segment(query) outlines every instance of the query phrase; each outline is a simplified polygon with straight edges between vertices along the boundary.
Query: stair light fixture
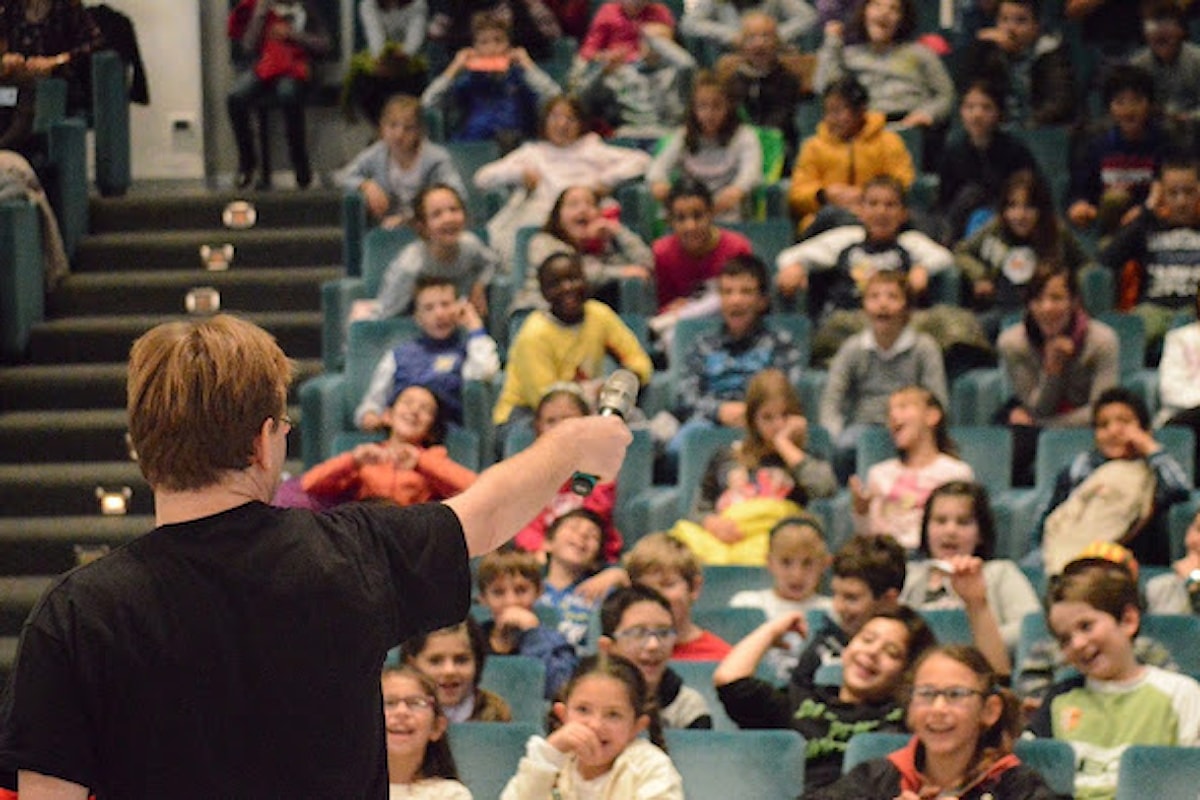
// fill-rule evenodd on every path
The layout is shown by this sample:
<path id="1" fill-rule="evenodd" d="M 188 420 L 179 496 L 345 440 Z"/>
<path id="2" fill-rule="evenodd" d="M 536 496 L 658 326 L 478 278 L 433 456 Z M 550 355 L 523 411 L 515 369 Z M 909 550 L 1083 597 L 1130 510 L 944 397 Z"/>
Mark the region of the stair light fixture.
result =
<path id="1" fill-rule="evenodd" d="M 193 288 L 186 293 L 184 301 L 184 307 L 189 314 L 201 315 L 215 313 L 220 310 L 221 300 L 219 291 L 215 287 L 207 286 Z"/>
<path id="2" fill-rule="evenodd" d="M 222 212 L 221 219 L 225 227 L 234 230 L 243 230 L 253 228 L 257 221 L 257 212 L 255 206 L 246 200 L 235 200 L 226 205 Z"/>
<path id="3" fill-rule="evenodd" d="M 99 503 L 100 514 L 107 516 L 119 516 L 127 514 L 129 501 L 133 493 L 131 487 L 123 486 L 115 490 L 109 490 L 102 486 L 96 486 L 95 493 Z"/>
<path id="4" fill-rule="evenodd" d="M 209 271 L 223 271 L 228 270 L 232 263 L 236 251 L 232 243 L 224 243 L 216 245 L 205 244 L 200 246 L 199 253 L 203 266 Z"/>

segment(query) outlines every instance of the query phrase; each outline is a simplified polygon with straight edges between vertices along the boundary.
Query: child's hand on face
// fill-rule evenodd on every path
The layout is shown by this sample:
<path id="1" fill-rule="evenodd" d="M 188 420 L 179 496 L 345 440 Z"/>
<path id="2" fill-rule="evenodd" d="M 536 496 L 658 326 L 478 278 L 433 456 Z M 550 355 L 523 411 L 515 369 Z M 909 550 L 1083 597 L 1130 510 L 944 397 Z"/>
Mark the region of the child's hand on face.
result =
<path id="1" fill-rule="evenodd" d="M 466 68 L 467 63 L 477 55 L 472 47 L 466 47 L 459 50 L 449 66 L 447 71 L 452 74 L 456 74 Z"/>
<path id="2" fill-rule="evenodd" d="M 854 514 L 863 515 L 869 511 L 870 503 L 874 496 L 874 494 L 862 481 L 857 475 L 851 475 L 848 482 L 848 487 L 851 493 Z"/>
<path id="3" fill-rule="evenodd" d="M 793 414 L 787 416 L 782 427 L 776 435 L 773 442 L 777 450 L 782 446 L 789 444 L 799 447 L 801 443 L 806 440 L 808 423 L 804 415 Z"/>
<path id="4" fill-rule="evenodd" d="M 727 544 L 735 544 L 743 539 L 744 535 L 736 523 L 732 520 L 716 515 L 709 515 L 704 519 L 703 527 L 720 541 Z"/>
<path id="5" fill-rule="evenodd" d="M 602 749 L 599 739 L 593 730 L 580 722 L 572 721 L 563 725 L 547 737 L 547 742 L 558 751 L 567 754 L 575 754 L 579 761 L 585 763 L 594 763 L 600 760 Z"/>
<path id="6" fill-rule="evenodd" d="M 502 636 L 515 642 L 521 632 L 535 628 L 540 625 L 540 621 L 533 611 L 519 606 L 510 606 L 504 609 L 495 617 L 496 629 Z"/>
<path id="7" fill-rule="evenodd" d="M 609 567 L 576 585 L 574 592 L 589 602 L 597 602 L 607 595 L 614 588 L 630 585 L 630 580 L 625 570 L 619 567 Z"/>
<path id="8" fill-rule="evenodd" d="M 1049 376 L 1057 376 L 1061 374 L 1067 363 L 1075 353 L 1075 344 L 1069 336 L 1059 335 L 1049 340 L 1045 346 L 1044 370 Z"/>
<path id="9" fill-rule="evenodd" d="M 469 300 L 464 299 L 458 301 L 457 321 L 460 328 L 468 332 L 478 331 L 484 327 L 480 314 Z"/>
<path id="10" fill-rule="evenodd" d="M 1162 445 L 1156 441 L 1150 431 L 1133 426 L 1129 431 L 1127 445 L 1129 457 L 1134 458 L 1144 458 L 1162 449 Z"/>

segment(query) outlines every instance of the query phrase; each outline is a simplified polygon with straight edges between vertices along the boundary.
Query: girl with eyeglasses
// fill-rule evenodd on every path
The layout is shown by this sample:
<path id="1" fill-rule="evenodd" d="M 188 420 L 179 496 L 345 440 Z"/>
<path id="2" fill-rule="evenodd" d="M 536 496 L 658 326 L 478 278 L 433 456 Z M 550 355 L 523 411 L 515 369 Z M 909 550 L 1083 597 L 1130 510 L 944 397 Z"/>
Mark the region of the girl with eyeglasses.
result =
<path id="1" fill-rule="evenodd" d="M 435 683 L 411 667 L 386 667 L 381 677 L 388 770 L 389 798 L 402 797 L 411 800 L 471 800 L 472 794 L 459 780 L 447 734 L 448 722 L 437 699 Z"/>
<path id="2" fill-rule="evenodd" d="M 810 796 L 816 800 L 834 800 L 883 797 L 910 800 L 936 797 L 1047 800 L 1057 797 L 1037 771 L 1022 764 L 1012 752 L 1012 743 L 1020 727 L 1020 706 L 1014 694 L 996 684 L 998 677 L 980 651 L 970 645 L 947 645 L 928 649 L 918 661 L 908 690 L 907 723 L 914 735 L 907 745 L 885 757 L 864 762 L 824 790 Z"/>
<path id="3" fill-rule="evenodd" d="M 730 717 L 742 728 L 793 728 L 808 741 L 805 771 L 805 796 L 836 781 L 841 774 L 846 742 L 858 731 L 903 731 L 903 711 L 899 703 L 899 692 L 907 671 L 925 650 L 936 643 L 934 635 L 920 615 L 904 605 L 893 610 L 877 613 L 864 624 L 842 651 L 842 679 L 840 685 L 800 686 L 794 678 L 787 686 L 778 688 L 754 675 L 766 651 L 793 631 L 805 636 L 807 627 L 803 613 L 793 612 L 768 621 L 740 641 L 716 668 L 713 678 L 720 699 Z M 857 797 L 880 797 L 886 795 L 857 795 Z"/>

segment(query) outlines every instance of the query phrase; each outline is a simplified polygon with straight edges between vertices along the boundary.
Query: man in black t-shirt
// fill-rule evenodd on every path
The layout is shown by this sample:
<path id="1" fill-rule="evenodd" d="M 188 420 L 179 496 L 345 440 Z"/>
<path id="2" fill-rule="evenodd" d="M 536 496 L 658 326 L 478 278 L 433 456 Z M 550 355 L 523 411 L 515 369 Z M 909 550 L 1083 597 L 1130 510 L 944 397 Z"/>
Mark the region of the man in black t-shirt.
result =
<path id="1" fill-rule="evenodd" d="M 498 547 L 541 509 L 575 470 L 612 479 L 630 436 L 619 419 L 594 417 L 565 422 L 518 456 L 481 474 L 475 486 L 448 502 L 401 509 L 389 504 L 349 504 L 326 514 L 269 507 L 286 455 L 286 400 L 292 365 L 267 333 L 246 322 L 223 314 L 202 321 L 161 324 L 138 340 L 131 351 L 128 391 L 131 436 L 142 470 L 155 492 L 157 529 L 109 555 L 60 578 L 27 620 L 0 721 L 0 769 L 18 778 L 21 798 L 148 798 L 385 797 L 387 780 L 379 670 L 386 651 L 407 637 L 461 620 L 469 608 L 470 577 L 466 558 Z"/>

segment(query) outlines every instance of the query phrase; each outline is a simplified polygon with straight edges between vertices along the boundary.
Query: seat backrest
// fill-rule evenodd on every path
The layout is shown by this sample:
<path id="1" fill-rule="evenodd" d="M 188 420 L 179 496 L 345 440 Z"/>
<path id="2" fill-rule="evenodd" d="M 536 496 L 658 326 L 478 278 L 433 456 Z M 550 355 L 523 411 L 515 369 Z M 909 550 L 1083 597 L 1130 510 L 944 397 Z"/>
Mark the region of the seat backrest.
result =
<path id="1" fill-rule="evenodd" d="M 976 482 L 986 487 L 992 495 L 1011 488 L 1011 469 L 1013 445 L 1011 430 L 1005 426 L 979 425 L 975 426 L 955 426 L 950 429 L 950 436 L 957 446 L 960 457 L 972 467 Z"/>
<path id="2" fill-rule="evenodd" d="M 904 747 L 910 739 L 910 735 L 905 733 L 872 731 L 854 734 L 848 742 L 843 760 L 842 767 L 843 774 L 847 773 L 860 763 L 884 757 L 891 753 Z"/>
<path id="3" fill-rule="evenodd" d="M 539 265 L 530 264 L 528 251 L 530 242 L 534 235 L 543 230 L 541 226 L 527 225 L 518 228 L 515 235 L 512 270 L 512 283 L 514 296 L 518 296 L 524 288 L 528 277 Z"/>
<path id="4" fill-rule="evenodd" d="M 1050 738 L 1037 738 L 1035 739 L 1018 739 L 1014 744 L 1014 753 L 1023 763 L 1039 772 L 1051 790 L 1059 796 L 1074 796 L 1075 758 L 1074 750 L 1068 742 Z"/>
<path id="5" fill-rule="evenodd" d="M 1056 477 L 1060 470 L 1068 466 L 1079 453 L 1090 450 L 1094 442 L 1093 430 L 1089 428 L 1056 428 L 1044 429 L 1039 433 L 1035 466 L 1035 487 L 1040 491 L 1049 492 L 1052 488 Z"/>
<path id="6" fill-rule="evenodd" d="M 1200 618 L 1190 614 L 1143 614 L 1139 633 L 1164 644 L 1168 649 L 1181 672 L 1194 673 L 1200 670 Z"/>
<path id="7" fill-rule="evenodd" d="M 772 581 L 770 574 L 763 567 L 735 565 L 704 565 L 703 570 L 703 588 L 696 608 L 722 608 L 728 606 L 730 599 L 737 593 L 744 590 L 757 590 L 770 588 Z"/>
<path id="8" fill-rule="evenodd" d="M 713 673 L 719 661 L 689 660 L 672 660 L 669 666 L 682 680 L 685 685 L 696 690 L 704 699 L 713 722 L 713 730 L 724 731 L 735 731 L 739 729 L 735 722 L 728 716 L 713 684 Z"/>
<path id="9" fill-rule="evenodd" d="M 721 608 L 693 608 L 692 614 L 693 620 L 697 625 L 713 633 L 732 645 L 735 644 L 766 621 L 765 613 L 759 608 L 740 608 L 725 607 Z"/>
<path id="10" fill-rule="evenodd" d="M 345 363 L 345 416 L 344 423 L 348 429 L 353 427 L 353 412 L 369 388 L 372 375 L 380 360 L 388 351 L 402 343 L 416 337 L 420 331 L 411 317 L 394 317 L 384 320 L 366 320 L 353 323 L 348 330 Z"/>
<path id="11" fill-rule="evenodd" d="M 1168 524 L 1170 544 L 1170 557 L 1173 562 L 1186 554 L 1185 538 L 1187 531 L 1200 508 L 1200 495 L 1194 494 L 1188 500 L 1171 506 L 1168 515 Z"/>
<path id="12" fill-rule="evenodd" d="M 683 779 L 685 796 L 691 800 L 728 800 L 732 798 L 754 798 L 758 800 L 789 800 L 803 793 L 806 741 L 798 732 L 787 730 L 705 731 L 701 730 L 666 730 L 665 737 L 672 759 Z"/>
<path id="13" fill-rule="evenodd" d="M 1134 314 L 1110 311 L 1097 315 L 1097 319 L 1113 328 L 1117 336 L 1119 344 L 1119 372 L 1122 377 L 1130 376 L 1143 368 L 1146 354 L 1145 324 L 1142 318 Z"/>
<path id="14" fill-rule="evenodd" d="M 864 429 L 858 439 L 856 445 L 856 474 L 864 481 L 871 466 L 896 456 L 897 452 L 890 433 L 885 426 L 874 425 Z"/>
<path id="15" fill-rule="evenodd" d="M 540 725 L 545 718 L 547 706 L 543 696 L 546 677 L 544 664 L 541 659 L 530 656 L 512 655 L 494 655 L 488 657 L 478 685 L 497 694 L 508 702 L 515 722 L 527 722 Z"/>
<path id="16" fill-rule="evenodd" d="M 947 644 L 951 643 L 968 644 L 972 643 L 972 635 L 970 625 L 965 610 L 961 608 L 940 608 L 938 609 L 923 609 L 919 611 L 937 638 L 939 644 Z"/>
<path id="17" fill-rule="evenodd" d="M 773 275 L 776 268 L 776 260 L 780 252 L 795 243 L 795 228 L 789 219 L 772 218 L 763 220 L 745 220 L 721 224 L 721 226 L 744 235 L 751 243 L 755 254 L 766 264 Z"/>
<path id="18" fill-rule="evenodd" d="M 1194 748 L 1167 746 L 1131 745 L 1120 756 L 1116 800 L 1195 800 L 1200 782 L 1200 758 Z"/>
<path id="19" fill-rule="evenodd" d="M 841 686 L 842 682 L 843 670 L 843 665 L 839 662 L 822 664 L 818 667 L 813 676 L 813 682 L 815 686 Z"/>
<path id="20" fill-rule="evenodd" d="M 468 787 L 475 798 L 498 798 L 509 780 L 516 774 L 518 765 L 525 752 L 526 744 L 531 737 L 543 733 L 542 724 L 515 721 L 506 723 L 480 722 L 458 722 L 449 724 L 448 735 L 461 781 Z"/>
<path id="21" fill-rule="evenodd" d="M 1154 435 L 1167 451 L 1183 468 L 1187 476 L 1189 483 L 1194 483 L 1195 471 L 1195 434 L 1192 428 L 1179 425 L 1168 425 L 1157 430 Z"/>
<path id="22" fill-rule="evenodd" d="M 695 429 L 685 433 L 680 452 L 678 476 L 679 502 L 678 513 L 682 516 L 690 511 L 708 464 L 719 448 L 729 445 L 741 438 L 742 432 L 738 429 L 720 427 Z"/>
<path id="23" fill-rule="evenodd" d="M 416 234 L 410 225 L 390 229 L 376 227 L 369 230 L 363 237 L 363 260 L 360 273 L 364 283 L 364 290 L 367 297 L 377 297 L 382 278 L 388 267 L 402 249 L 415 240 Z"/>

